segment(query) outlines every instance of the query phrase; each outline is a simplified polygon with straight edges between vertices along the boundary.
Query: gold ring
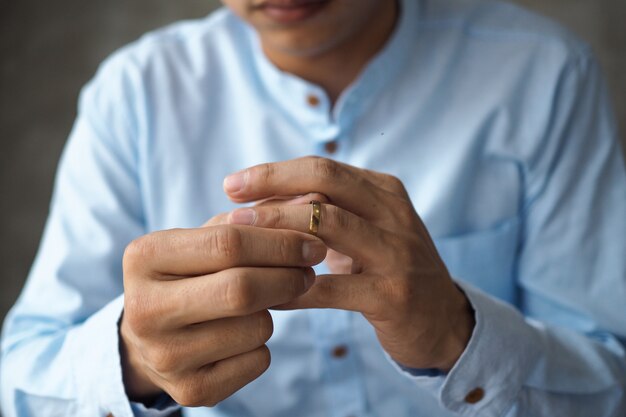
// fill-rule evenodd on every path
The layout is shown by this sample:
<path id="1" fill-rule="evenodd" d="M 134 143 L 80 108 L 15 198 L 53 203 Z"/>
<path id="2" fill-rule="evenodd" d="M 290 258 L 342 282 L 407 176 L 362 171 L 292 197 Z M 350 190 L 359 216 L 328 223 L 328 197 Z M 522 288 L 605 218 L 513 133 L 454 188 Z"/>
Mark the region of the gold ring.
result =
<path id="1" fill-rule="evenodd" d="M 310 220 L 308 233 L 317 236 L 319 228 L 321 216 L 321 203 L 318 201 L 312 200 L 314 201 L 310 201 L 311 207 L 312 205 L 312 210 Z"/>

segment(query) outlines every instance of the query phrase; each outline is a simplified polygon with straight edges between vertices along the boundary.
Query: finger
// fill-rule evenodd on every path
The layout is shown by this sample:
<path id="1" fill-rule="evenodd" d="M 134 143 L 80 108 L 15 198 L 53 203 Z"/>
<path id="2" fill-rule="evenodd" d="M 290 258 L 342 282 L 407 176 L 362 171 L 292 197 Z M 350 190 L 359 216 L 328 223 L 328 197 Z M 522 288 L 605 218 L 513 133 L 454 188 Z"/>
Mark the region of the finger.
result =
<path id="1" fill-rule="evenodd" d="M 308 193 L 308 194 L 301 196 L 278 197 L 259 201 L 255 203 L 255 207 L 290 205 L 296 205 L 307 204 L 313 201 L 319 201 L 323 203 L 329 203 L 328 197 L 319 193 Z M 207 221 L 202 227 L 205 227 L 230 224 L 228 220 L 230 213 L 220 213 Z"/>
<path id="2" fill-rule="evenodd" d="M 359 269 L 357 264 L 353 260 L 353 259 L 341 253 L 329 248 L 325 262 L 329 269 L 331 273 L 336 274 L 343 274 L 358 273 L 362 270 Z"/>
<path id="3" fill-rule="evenodd" d="M 263 206 L 271 206 L 294 205 L 308 204 L 312 201 L 319 201 L 323 203 L 329 203 L 330 201 L 326 195 L 319 193 L 310 193 L 300 196 L 292 196 L 288 198 L 276 199 L 263 200 L 262 202 L 255 204 L 256 207 Z"/>
<path id="4" fill-rule="evenodd" d="M 391 210 L 384 210 L 383 202 L 393 207 L 394 200 L 400 200 L 398 196 L 377 186 L 356 169 L 329 159 L 312 157 L 287 161 L 258 165 L 236 173 L 226 178 L 224 182 L 224 188 L 230 199 L 237 202 L 254 201 L 276 195 L 296 195 L 305 194 L 313 191 L 324 194 L 335 204 L 365 218 L 375 218 Z"/>
<path id="5" fill-rule="evenodd" d="M 365 274 L 354 275 L 348 274 L 346 275 L 321 275 L 317 277 L 315 285 L 304 295 L 290 302 L 274 307 L 274 309 L 287 310 L 321 308 L 328 308 L 355 311 L 368 315 L 377 315 L 382 308 L 383 298 L 381 297 L 380 278 L 376 276 Z"/>
<path id="6" fill-rule="evenodd" d="M 133 241 L 127 248 L 124 257 L 124 272 L 133 272 L 140 276 L 148 275 L 152 278 L 163 279 L 172 279 L 192 275 L 202 275 L 234 267 L 257 266 L 305 267 L 317 264 L 325 258 L 326 248 L 322 241 L 310 235 L 293 231 L 282 231 L 230 225 L 191 229 L 180 229 L 156 232 Z"/>
<path id="7" fill-rule="evenodd" d="M 306 292 L 315 281 L 315 272 L 310 268 L 234 268 L 210 275 L 173 281 L 168 281 L 159 286 L 154 298 L 161 300 L 158 304 L 148 308 L 151 317 L 161 317 L 160 323 L 163 328 L 178 328 L 192 324 L 228 317 L 245 316 L 292 300 Z"/>
<path id="8" fill-rule="evenodd" d="M 265 345 L 258 349 L 225 359 L 200 369 L 181 381 L 177 380 L 172 382 L 161 379 L 165 389 L 172 398 L 179 404 L 187 407 L 214 406 L 257 378 L 266 371 L 270 364 L 270 355 L 269 350 Z"/>
<path id="9" fill-rule="evenodd" d="M 168 368 L 173 372 L 182 372 L 197 369 L 205 365 L 250 351 L 254 350 L 265 344 L 271 336 L 273 331 L 272 317 L 266 309 L 250 315 L 239 317 L 232 317 L 200 323 L 176 330 L 171 336 L 170 349 L 177 354 Z M 168 339 L 167 334 L 160 342 Z"/>
<path id="10" fill-rule="evenodd" d="M 203 224 L 201 227 L 207 227 L 228 224 L 227 220 L 229 213 L 221 213 L 217 215 L 216 215 Z"/>
<path id="11" fill-rule="evenodd" d="M 292 196 L 278 197 L 262 200 L 255 203 L 255 207 L 279 206 L 286 205 L 298 205 L 310 203 L 312 201 L 319 201 L 323 203 L 330 203 L 328 197 L 319 193 L 309 193 L 302 196 Z M 213 226 L 231 224 L 228 220 L 230 213 L 221 213 L 213 217 L 204 223 L 202 227 L 206 227 Z"/>
<path id="12" fill-rule="evenodd" d="M 321 204 L 320 222 L 317 236 L 323 240 L 327 246 L 350 257 L 355 260 L 368 264 L 384 255 L 392 247 L 391 242 L 393 238 L 391 234 L 356 215 L 339 207 L 329 204 Z M 243 224 L 266 228 L 295 230 L 308 233 L 312 207 L 308 205 L 263 207 L 239 209 L 232 212 L 227 220 L 233 224 Z"/>

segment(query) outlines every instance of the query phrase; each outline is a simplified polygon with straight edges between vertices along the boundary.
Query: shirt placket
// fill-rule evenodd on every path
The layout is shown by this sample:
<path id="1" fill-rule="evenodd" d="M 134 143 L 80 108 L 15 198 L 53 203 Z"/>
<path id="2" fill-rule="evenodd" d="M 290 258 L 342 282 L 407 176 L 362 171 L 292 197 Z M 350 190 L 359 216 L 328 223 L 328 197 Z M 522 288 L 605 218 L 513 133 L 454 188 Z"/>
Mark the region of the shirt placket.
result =
<path id="1" fill-rule="evenodd" d="M 351 337 L 353 317 L 355 313 L 348 311 L 347 310 L 312 310 L 308 312 L 316 348 L 320 358 L 321 387 L 327 406 L 326 415 L 332 417 L 358 417 L 365 416 L 367 412 L 366 394 L 363 380 L 360 374 L 360 369 L 355 340 Z"/>

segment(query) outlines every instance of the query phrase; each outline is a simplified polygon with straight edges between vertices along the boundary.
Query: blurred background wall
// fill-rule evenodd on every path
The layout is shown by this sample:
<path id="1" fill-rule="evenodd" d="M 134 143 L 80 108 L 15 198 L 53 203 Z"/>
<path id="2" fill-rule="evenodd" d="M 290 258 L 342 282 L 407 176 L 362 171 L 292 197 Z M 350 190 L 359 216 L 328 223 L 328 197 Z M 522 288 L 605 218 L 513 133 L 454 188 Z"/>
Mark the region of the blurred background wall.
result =
<path id="1" fill-rule="evenodd" d="M 219 4 L 217 0 L 57 0 L 52 2 L 29 0 L 0 0 L 0 320 L 15 301 L 34 256 L 47 213 L 53 179 L 59 156 L 75 115 L 76 101 L 80 87 L 92 76 L 99 62 L 114 50 L 145 32 L 175 20 L 203 16 Z M 592 43 L 608 77 L 622 132 L 626 131 L 626 20 L 626 0 L 519 0 L 518 2 L 555 18 Z"/>

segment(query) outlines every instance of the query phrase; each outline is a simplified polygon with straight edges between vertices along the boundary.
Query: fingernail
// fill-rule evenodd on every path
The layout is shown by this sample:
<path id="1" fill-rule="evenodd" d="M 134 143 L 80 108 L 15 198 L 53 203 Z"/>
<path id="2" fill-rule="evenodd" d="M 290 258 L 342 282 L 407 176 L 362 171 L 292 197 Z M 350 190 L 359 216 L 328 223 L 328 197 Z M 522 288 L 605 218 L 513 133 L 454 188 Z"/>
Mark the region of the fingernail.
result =
<path id="1" fill-rule="evenodd" d="M 235 193 L 241 190 L 245 185 L 247 178 L 247 171 L 241 171 L 230 175 L 225 178 L 223 184 L 224 190 L 228 193 Z"/>
<path id="2" fill-rule="evenodd" d="M 307 267 L 304 271 L 305 291 L 311 288 L 314 284 L 316 280 L 316 275 L 313 269 Z"/>
<path id="3" fill-rule="evenodd" d="M 312 240 L 303 242 L 303 257 L 305 261 L 314 264 L 323 261 L 326 255 L 327 250 L 325 245 L 321 241 L 317 240 Z"/>
<path id="4" fill-rule="evenodd" d="M 247 208 L 238 209 L 230 213 L 229 219 L 231 224 L 249 225 L 253 225 L 255 223 L 257 215 L 255 210 Z"/>

